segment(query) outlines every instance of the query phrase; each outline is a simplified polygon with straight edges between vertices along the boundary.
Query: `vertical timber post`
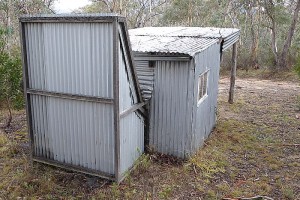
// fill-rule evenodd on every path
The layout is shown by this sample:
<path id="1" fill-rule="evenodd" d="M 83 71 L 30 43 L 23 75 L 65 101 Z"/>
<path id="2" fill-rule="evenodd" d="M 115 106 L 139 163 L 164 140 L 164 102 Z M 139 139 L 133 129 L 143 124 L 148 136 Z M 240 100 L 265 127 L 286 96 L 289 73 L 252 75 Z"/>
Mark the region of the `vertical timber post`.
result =
<path id="1" fill-rule="evenodd" d="M 29 84 L 29 78 L 28 73 L 29 75 L 28 69 L 27 52 L 25 28 L 25 23 L 24 23 L 20 21 L 19 23 L 20 39 L 21 48 L 22 60 L 23 78 L 22 80 L 23 82 L 24 96 L 26 108 L 26 115 L 28 131 L 29 136 L 30 140 L 29 139 L 31 150 L 30 158 L 31 160 L 31 164 L 33 164 L 33 159 L 36 154 L 35 149 L 34 139 L 32 125 L 31 103 L 30 94 L 27 93 L 27 89 L 30 87 Z"/>
<path id="2" fill-rule="evenodd" d="M 231 105 L 234 101 L 234 89 L 235 85 L 236 73 L 237 61 L 236 63 L 237 57 L 237 42 L 233 44 L 232 59 L 231 73 L 230 84 L 229 97 L 228 101 Z"/>
<path id="3" fill-rule="evenodd" d="M 120 121 L 119 112 L 119 44 L 120 46 L 119 41 L 118 22 L 118 18 L 115 18 L 113 22 L 113 86 L 114 106 L 114 138 L 115 143 L 114 141 L 115 148 L 114 146 L 115 156 L 115 180 L 118 184 L 119 183 L 121 179 L 120 170 L 120 136 L 119 119 Z"/>

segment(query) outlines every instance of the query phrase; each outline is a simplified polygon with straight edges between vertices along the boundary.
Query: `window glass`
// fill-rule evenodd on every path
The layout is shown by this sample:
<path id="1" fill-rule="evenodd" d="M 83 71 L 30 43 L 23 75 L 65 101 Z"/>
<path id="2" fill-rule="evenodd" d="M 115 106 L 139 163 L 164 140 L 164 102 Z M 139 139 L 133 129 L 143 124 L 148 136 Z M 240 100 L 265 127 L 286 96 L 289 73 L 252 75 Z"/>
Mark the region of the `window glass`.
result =
<path id="1" fill-rule="evenodd" d="M 207 71 L 203 73 L 199 76 L 198 83 L 198 103 L 202 100 L 207 96 L 208 78 L 208 71 Z"/>

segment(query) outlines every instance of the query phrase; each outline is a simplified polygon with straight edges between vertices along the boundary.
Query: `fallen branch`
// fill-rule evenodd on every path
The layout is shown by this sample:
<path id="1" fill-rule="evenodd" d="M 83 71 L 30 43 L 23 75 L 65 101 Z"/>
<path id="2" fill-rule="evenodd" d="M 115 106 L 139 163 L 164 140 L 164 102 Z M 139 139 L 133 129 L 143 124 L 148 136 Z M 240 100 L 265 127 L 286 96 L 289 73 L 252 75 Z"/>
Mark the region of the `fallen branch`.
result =
<path id="1" fill-rule="evenodd" d="M 196 166 L 194 164 L 193 167 L 195 174 L 197 174 Z"/>
<path id="2" fill-rule="evenodd" d="M 265 196 L 256 196 L 254 197 L 246 198 L 242 197 L 234 198 L 224 198 L 221 200 L 273 200 L 275 199 Z"/>

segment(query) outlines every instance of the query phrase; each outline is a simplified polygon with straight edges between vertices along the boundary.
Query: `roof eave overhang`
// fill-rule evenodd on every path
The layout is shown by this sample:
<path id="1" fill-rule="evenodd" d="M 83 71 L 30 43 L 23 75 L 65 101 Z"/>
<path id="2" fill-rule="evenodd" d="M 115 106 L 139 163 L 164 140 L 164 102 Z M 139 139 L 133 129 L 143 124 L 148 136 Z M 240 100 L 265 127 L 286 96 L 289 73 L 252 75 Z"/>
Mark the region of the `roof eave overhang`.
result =
<path id="1" fill-rule="evenodd" d="M 169 55 L 158 55 L 154 52 L 144 52 L 147 53 L 153 53 L 151 54 L 142 55 L 140 54 L 135 54 L 134 56 L 134 60 L 137 61 L 190 61 L 193 57 L 187 54 Z M 162 53 L 164 52 L 160 52 L 158 53 Z M 140 53 L 139 51 L 138 53 Z"/>

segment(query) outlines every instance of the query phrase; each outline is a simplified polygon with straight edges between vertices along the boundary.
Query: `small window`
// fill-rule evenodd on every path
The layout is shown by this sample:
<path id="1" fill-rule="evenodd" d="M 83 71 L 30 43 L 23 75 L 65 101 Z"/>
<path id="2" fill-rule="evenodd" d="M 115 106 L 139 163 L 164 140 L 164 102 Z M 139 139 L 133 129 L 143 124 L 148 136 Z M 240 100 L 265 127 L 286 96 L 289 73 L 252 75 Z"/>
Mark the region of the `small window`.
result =
<path id="1" fill-rule="evenodd" d="M 207 95 L 208 78 L 208 71 L 207 71 L 203 73 L 199 76 L 198 83 L 198 96 L 197 98 L 198 104 L 202 102 L 204 100 Z"/>

